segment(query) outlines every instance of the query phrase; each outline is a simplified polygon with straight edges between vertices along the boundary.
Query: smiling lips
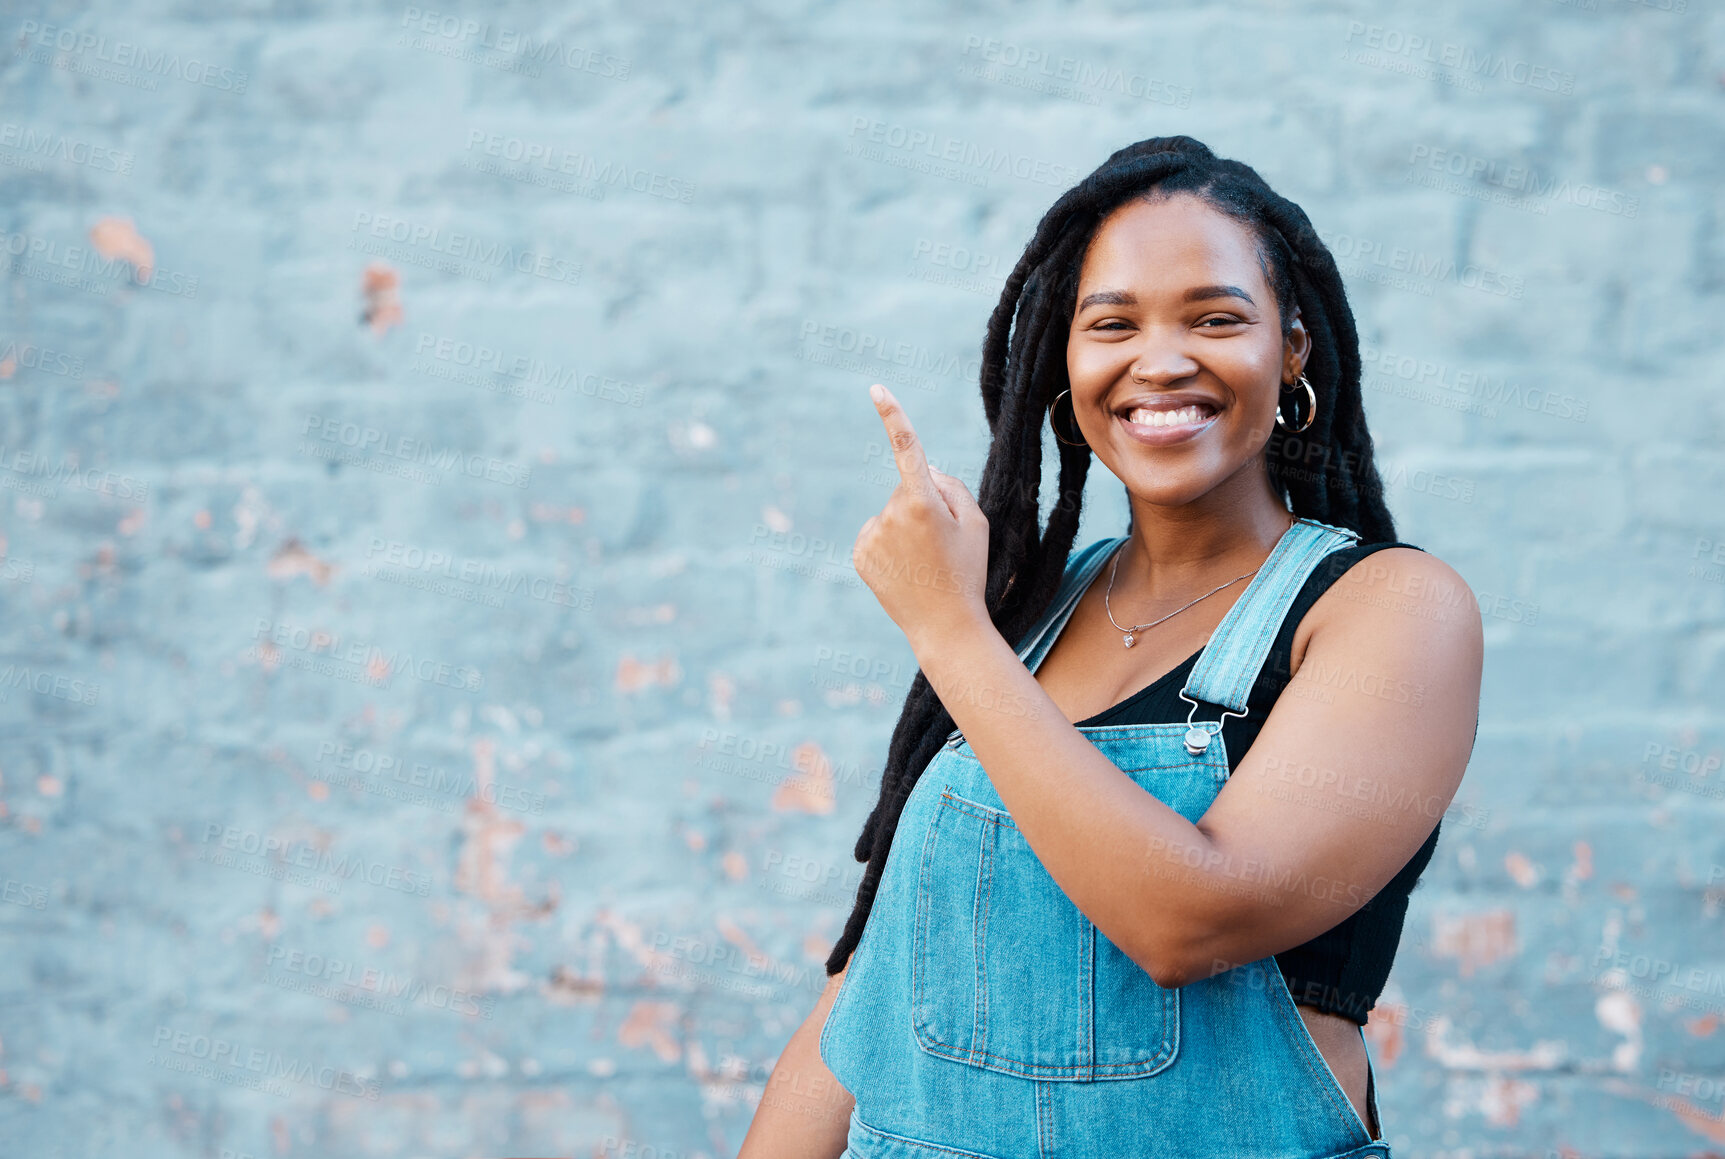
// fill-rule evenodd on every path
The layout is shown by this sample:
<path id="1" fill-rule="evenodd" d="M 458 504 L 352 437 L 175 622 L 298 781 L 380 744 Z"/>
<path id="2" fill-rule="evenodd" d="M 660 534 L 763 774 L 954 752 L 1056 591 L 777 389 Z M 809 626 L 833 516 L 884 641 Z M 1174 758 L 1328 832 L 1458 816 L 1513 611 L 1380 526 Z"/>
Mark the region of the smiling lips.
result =
<path id="1" fill-rule="evenodd" d="M 1123 429 L 1134 440 L 1150 445 L 1164 446 L 1194 438 L 1209 427 L 1219 414 L 1218 408 L 1208 403 L 1196 402 L 1176 407 L 1140 405 L 1115 414 Z"/>
<path id="2" fill-rule="evenodd" d="M 1198 424 L 1215 415 L 1215 409 L 1199 403 L 1172 410 L 1164 410 L 1141 407 L 1134 408 L 1126 416 L 1128 422 L 1138 425 L 1161 427 Z"/>

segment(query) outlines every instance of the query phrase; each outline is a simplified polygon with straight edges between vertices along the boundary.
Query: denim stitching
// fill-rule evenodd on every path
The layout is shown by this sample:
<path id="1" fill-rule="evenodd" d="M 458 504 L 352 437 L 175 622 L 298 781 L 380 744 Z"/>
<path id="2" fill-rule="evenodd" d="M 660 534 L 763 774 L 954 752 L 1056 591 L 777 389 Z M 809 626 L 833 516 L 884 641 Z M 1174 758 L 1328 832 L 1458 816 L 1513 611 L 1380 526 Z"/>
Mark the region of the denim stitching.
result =
<path id="1" fill-rule="evenodd" d="M 1297 577 L 1301 583 L 1326 553 L 1351 541 L 1299 521 L 1275 546 L 1264 568 L 1228 612 L 1216 632 L 1221 644 L 1214 655 L 1201 656 L 1187 684 L 1186 694 L 1235 710 L 1242 709 L 1258 666 L 1249 660 L 1273 634 L 1261 609 L 1277 607 L 1286 602 Z M 1255 635 L 1239 630 L 1239 625 L 1256 622 Z"/>
<path id="2" fill-rule="evenodd" d="M 1110 1076 L 1146 1076 L 1165 1067 L 1178 1051 L 1178 1041 L 1171 1043 L 1166 1032 L 1156 1054 L 1146 1061 L 1116 1063 L 1097 1063 L 1093 1049 L 1090 1063 L 1072 1065 L 1035 1063 L 996 1054 L 977 1045 L 976 1016 L 973 1011 L 973 1039 L 969 1049 L 946 1041 L 931 1029 L 917 1029 L 916 1036 L 922 1048 L 936 1055 L 1026 1077 L 1053 1071 L 1067 1072 L 1085 1070 Z M 928 1005 L 922 987 L 922 966 L 930 938 L 926 925 L 926 890 L 918 890 L 918 938 L 913 948 L 913 992 L 918 1006 Z M 1011 825 L 1010 816 L 953 794 L 949 785 L 941 793 L 941 806 L 1001 825 Z M 978 982 L 975 1009 L 980 1010 L 984 1031 L 987 1020 L 986 978 L 982 943 L 973 935 L 973 946 L 977 959 Z M 931 823 L 921 871 L 926 882 L 938 826 Z M 984 924 L 975 914 L 982 905 L 983 878 L 979 870 L 976 900 L 973 904 L 973 930 Z M 979 846 L 979 853 L 988 863 L 987 886 L 991 898 L 992 880 L 992 858 L 982 854 Z M 1170 990 L 1164 989 L 1163 1008 L 1166 1029 Z M 994 1059 L 994 1064 L 980 1063 L 977 1059 Z"/>
<path id="3" fill-rule="evenodd" d="M 921 1020 L 918 1013 L 926 1004 L 923 992 L 923 979 L 921 967 L 923 959 L 922 947 L 926 944 L 929 907 L 927 901 L 930 891 L 926 888 L 934 849 L 938 840 L 938 810 L 930 822 L 924 845 L 922 861 L 920 867 L 912 945 L 913 1000 L 911 1009 L 913 1033 L 921 1040 L 923 1033 L 918 1024 Z"/>
<path id="4" fill-rule="evenodd" d="M 1052 1159 L 1055 1151 L 1051 1092 L 1047 1083 L 1038 1081 L 1035 1085 L 1036 1095 L 1036 1115 L 1040 1157 L 1044 1159 Z"/>
<path id="5" fill-rule="evenodd" d="M 936 1041 L 946 1050 L 937 1050 L 924 1043 L 923 1049 L 936 1055 L 1028 1078 L 1035 1078 L 1047 1071 L 1064 1071 L 1089 1070 L 1104 1073 L 1109 1077 L 1144 1077 L 1165 1065 L 1175 1052 L 1164 1043 L 1162 1050 L 1147 1063 L 1086 1064 L 1072 1065 L 1028 1063 L 983 1051 L 963 1051 L 958 1047 Z M 999 1060 L 993 1067 L 973 1062 L 969 1055 Z M 1149 1069 L 1136 1070 L 1124 1068 L 1145 1066 Z"/>
<path id="6" fill-rule="evenodd" d="M 994 1159 L 982 1153 L 945 1146 L 907 1136 L 897 1134 L 874 1127 L 855 1116 L 853 1111 L 853 1117 L 856 1125 L 866 1132 L 885 1139 L 897 1141 L 915 1147 L 923 1148 L 970 1159 Z"/>
<path id="7" fill-rule="evenodd" d="M 1182 691 L 1187 696 L 1236 711 L 1246 709 L 1250 690 L 1278 627 L 1262 610 L 1284 606 L 1327 555 L 1359 542 L 1356 533 L 1302 517 L 1280 539 L 1256 577 L 1222 619 L 1211 639 L 1218 647 L 1206 646 Z M 1241 631 L 1241 624 L 1256 624 L 1256 632 Z"/>
<path id="8" fill-rule="evenodd" d="M 1023 656 L 1023 663 L 1033 674 L 1052 647 L 1070 614 L 1102 566 L 1126 537 L 1120 537 L 1112 540 L 1100 540 L 1085 550 L 1100 549 L 1094 557 L 1079 556 L 1072 564 L 1076 569 L 1068 574 L 1039 625 L 1036 641 Z"/>
<path id="9" fill-rule="evenodd" d="M 1292 543 L 1274 568 L 1266 568 L 1258 593 L 1246 592 L 1230 612 L 1250 603 L 1235 623 L 1225 617 L 1214 652 L 1218 666 L 1240 666 L 1239 657 L 1271 645 L 1279 625 L 1268 624 L 1268 611 L 1285 602 L 1288 596 L 1329 553 L 1359 539 L 1354 533 L 1312 519 L 1297 520 L 1298 534 L 1306 551 L 1294 551 L 1301 543 Z M 1389 1156 L 1387 1141 L 1370 1139 L 1371 1126 L 1353 1108 L 1312 1043 L 1287 990 L 1285 979 L 1277 978 L 1272 989 L 1278 989 L 1281 996 L 1271 995 L 1276 1020 L 1288 1031 L 1294 1033 L 1295 1052 L 1308 1079 L 1307 1090 L 1316 1089 L 1321 1096 L 1318 1106 L 1328 1106 L 1347 1134 L 1364 1129 L 1363 1143 L 1329 1159 L 1353 1159 L 1357 1156 Z M 1083 581 L 1094 578 L 1097 569 L 1106 563 L 1109 552 L 1100 550 L 1093 556 L 1080 555 L 1072 572 L 1045 616 L 1032 629 L 1035 639 L 1027 650 L 1026 662 L 1033 672 L 1059 637 L 1059 631 L 1084 591 Z M 980 867 L 974 906 L 973 929 L 984 933 L 973 938 L 979 976 L 986 983 L 985 937 L 992 892 L 994 867 L 987 840 L 992 831 L 981 829 L 979 855 L 988 859 L 988 864 Z M 966 1057 L 931 1048 L 919 1032 L 918 1039 L 928 1053 L 1035 1080 L 1037 1072 L 1074 1072 L 1087 1068 L 1061 1065 L 1025 1064 L 973 1046 Z M 1133 1078 L 1163 1068 L 1178 1051 L 1178 1029 L 1172 1051 L 1166 1042 L 1151 1063 L 1096 1065 L 1095 1041 L 1097 1024 L 1092 1006 L 1090 1033 L 1092 1047 L 1088 1069 L 1093 1077 Z M 1178 722 L 1158 725 L 1129 725 L 1077 726 L 1082 734 L 1099 743 L 1132 738 L 1161 739 L 1182 734 L 1186 726 Z M 950 808 L 971 817 L 1018 829 L 1014 820 L 1006 811 L 955 795 L 949 783 L 934 809 Z M 1226 762 L 1215 768 L 1207 753 L 1202 761 L 1137 765 L 1121 770 L 1129 773 L 1188 769 L 1199 776 L 1206 767 L 1219 783 L 1227 780 Z M 917 939 L 926 948 L 932 940 L 934 908 L 923 899 L 915 908 Z M 860 1126 L 874 1134 L 954 1156 L 970 1156 L 974 1153 L 879 1131 L 859 1122 Z M 1178 990 L 1163 990 L 1161 1009 L 1166 1025 L 1177 1026 L 1181 1005 Z M 924 959 L 931 949 L 918 954 L 912 966 L 914 977 L 913 991 L 919 1003 L 925 1002 L 923 977 L 933 978 Z M 1053 1154 L 1054 1122 L 1039 1115 L 1036 1130 L 1044 1153 Z M 928 882 L 939 856 L 931 832 L 920 871 L 922 882 Z M 955 729 L 945 747 L 968 760 L 977 762 L 961 732 Z M 978 985 L 977 1008 L 984 1012 L 980 1025 L 986 1034 L 989 996 L 984 985 Z M 1057 1095 L 1057 1089 L 1044 1082 L 1037 1082 L 1038 1109 Z M 1117 548 L 1122 540 L 1099 541 L 1096 548 Z M 1336 533 L 1343 541 L 1330 545 L 1328 533 Z M 967 768 L 964 775 L 975 777 L 979 770 Z M 1095 954 L 1092 946 L 1092 981 L 1094 985 Z M 1086 928 L 1093 938 L 1099 933 L 1092 925 Z M 1308 551 L 1316 557 L 1308 563 L 1304 557 Z M 1247 677 L 1234 672 L 1236 683 Z M 1071 1078 L 1068 1073 L 1059 1073 L 1055 1078 Z M 977 1045 L 987 1045 L 980 1037 Z M 841 990 L 840 999 L 849 996 Z M 1256 670 L 1246 675 L 1255 678 Z"/>
<path id="10" fill-rule="evenodd" d="M 1089 1058 L 1093 1069 L 1097 1058 L 1095 1005 L 1096 939 L 1100 934 L 1092 921 L 1080 913 L 1082 932 L 1079 947 L 1078 975 L 1080 980 L 1080 993 L 1078 1001 L 1078 1010 L 1080 1022 L 1078 1037 L 1082 1057 Z"/>
<path id="11" fill-rule="evenodd" d="M 979 827 L 978 834 L 979 867 L 973 907 L 973 925 L 977 980 L 972 1044 L 973 1050 L 987 1043 L 989 1016 L 986 953 L 987 918 L 992 889 L 993 861 L 988 839 L 989 831 Z"/>
<path id="12" fill-rule="evenodd" d="M 1188 729 L 1184 722 L 1157 722 L 1152 723 L 1084 725 L 1075 723 L 1072 727 L 1095 743 L 1129 739 L 1140 739 L 1161 734 L 1182 738 Z M 949 750 L 968 749 L 968 759 L 977 760 L 962 733 L 955 732 L 943 746 Z"/>
<path id="13" fill-rule="evenodd" d="M 1366 1136 L 1365 1144 L 1378 1142 L 1370 1138 L 1370 1131 L 1351 1104 L 1320 1052 L 1310 1040 L 1310 1035 L 1288 991 L 1278 963 L 1271 958 L 1265 973 L 1274 972 L 1274 978 L 1266 978 L 1266 991 L 1272 994 L 1272 1003 L 1282 1021 L 1284 1029 L 1293 1040 L 1293 1050 L 1305 1066 L 1312 1083 L 1337 1114 L 1339 1124 L 1351 1135 L 1357 1121 Z"/>

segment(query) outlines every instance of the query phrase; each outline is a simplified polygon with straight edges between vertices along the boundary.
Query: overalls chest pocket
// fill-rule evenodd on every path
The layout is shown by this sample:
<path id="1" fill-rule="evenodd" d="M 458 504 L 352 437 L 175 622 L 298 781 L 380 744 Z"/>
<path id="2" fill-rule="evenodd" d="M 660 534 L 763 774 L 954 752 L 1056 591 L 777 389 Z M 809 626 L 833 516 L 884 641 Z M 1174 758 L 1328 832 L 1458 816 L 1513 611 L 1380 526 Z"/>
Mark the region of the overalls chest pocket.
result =
<path id="1" fill-rule="evenodd" d="M 1071 902 L 1034 853 L 966 744 L 941 753 L 942 789 L 933 805 L 921 848 L 912 947 L 912 1018 L 915 1037 L 923 1051 L 982 1068 L 1036 1079 L 1078 1081 L 1139 1078 L 1157 1074 L 1175 1061 L 1180 1039 L 1180 991 L 1159 986 Z M 1209 808 L 1228 772 L 1219 736 L 1199 758 L 1188 755 L 1180 742 L 1186 725 L 1130 725 L 1085 731 L 1088 738 L 1141 787 L 1194 823 Z"/>

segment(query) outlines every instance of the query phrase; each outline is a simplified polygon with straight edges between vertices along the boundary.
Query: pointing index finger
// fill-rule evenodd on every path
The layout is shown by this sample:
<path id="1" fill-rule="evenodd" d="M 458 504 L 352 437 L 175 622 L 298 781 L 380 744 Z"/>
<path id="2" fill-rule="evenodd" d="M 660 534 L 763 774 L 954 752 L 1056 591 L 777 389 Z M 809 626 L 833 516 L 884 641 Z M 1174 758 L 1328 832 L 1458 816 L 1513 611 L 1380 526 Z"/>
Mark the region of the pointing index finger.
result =
<path id="1" fill-rule="evenodd" d="M 909 490 L 925 495 L 939 495 L 932 478 L 922 444 L 905 412 L 894 396 L 881 383 L 871 385 L 870 393 L 888 434 L 902 482 Z"/>

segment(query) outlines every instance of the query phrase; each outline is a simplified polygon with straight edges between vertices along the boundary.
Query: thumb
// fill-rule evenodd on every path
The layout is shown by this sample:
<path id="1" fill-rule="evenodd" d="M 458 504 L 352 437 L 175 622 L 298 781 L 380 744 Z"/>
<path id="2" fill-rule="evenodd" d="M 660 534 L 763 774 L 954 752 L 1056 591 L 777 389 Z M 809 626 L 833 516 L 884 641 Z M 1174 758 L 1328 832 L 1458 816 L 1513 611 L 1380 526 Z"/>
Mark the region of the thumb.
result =
<path id="1" fill-rule="evenodd" d="M 935 486 L 946 502 L 949 510 L 960 523 L 966 523 L 972 514 L 980 513 L 979 506 L 962 480 L 930 467 L 929 472 Z"/>

